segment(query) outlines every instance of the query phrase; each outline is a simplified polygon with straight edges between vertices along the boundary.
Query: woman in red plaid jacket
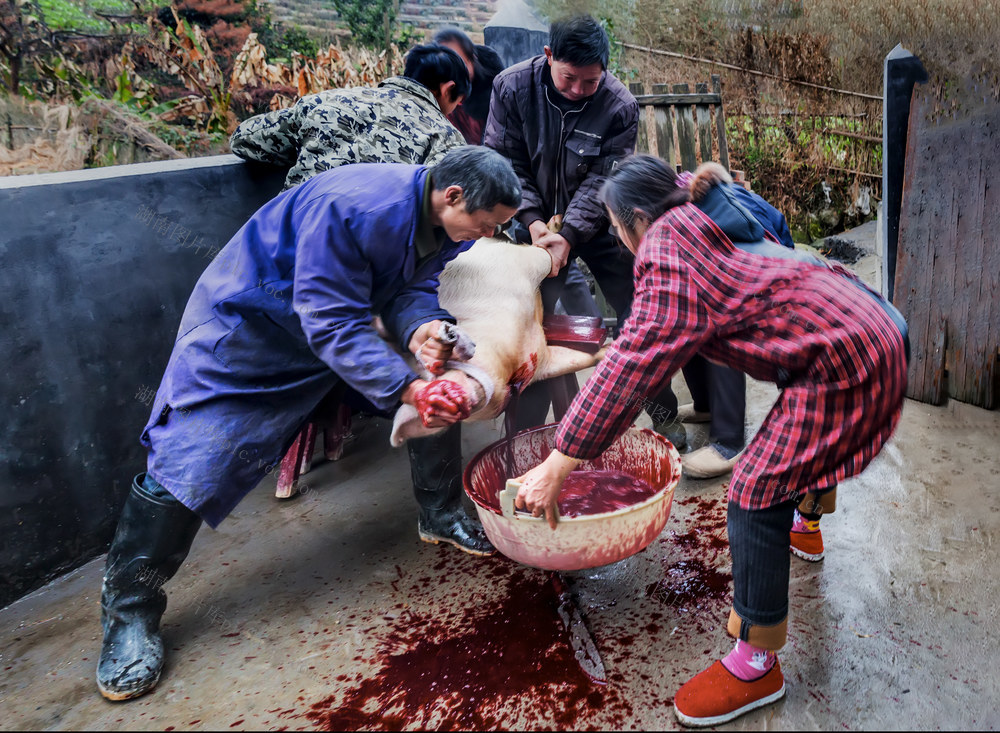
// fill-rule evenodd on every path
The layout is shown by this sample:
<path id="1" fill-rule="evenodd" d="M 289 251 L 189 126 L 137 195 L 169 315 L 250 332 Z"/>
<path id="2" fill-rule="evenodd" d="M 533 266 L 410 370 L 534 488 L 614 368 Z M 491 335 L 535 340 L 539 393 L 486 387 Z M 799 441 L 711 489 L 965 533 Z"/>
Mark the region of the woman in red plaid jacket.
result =
<path id="1" fill-rule="evenodd" d="M 765 241 L 762 227 L 732 196 L 727 172 L 715 164 L 701 167 L 688 187 L 678 187 L 676 174 L 659 158 L 636 156 L 623 163 L 608 179 L 601 194 L 618 237 L 636 255 L 634 308 L 621 333 L 560 424 L 555 449 L 541 465 L 523 475 L 517 505 L 556 522 L 556 503 L 564 479 L 581 461 L 599 456 L 634 421 L 643 399 L 621 399 L 622 395 L 656 394 L 695 353 L 781 387 L 780 396 L 735 467 L 729 487 L 727 524 L 733 565 L 734 598 L 727 629 L 737 640 L 731 653 L 683 685 L 674 697 L 675 713 L 685 725 L 714 726 L 781 698 L 786 690 L 775 652 L 786 643 L 790 534 L 800 507 L 814 516 L 839 481 L 863 471 L 889 438 L 899 420 L 906 388 L 907 346 L 905 321 L 893 307 L 844 268 Z"/>

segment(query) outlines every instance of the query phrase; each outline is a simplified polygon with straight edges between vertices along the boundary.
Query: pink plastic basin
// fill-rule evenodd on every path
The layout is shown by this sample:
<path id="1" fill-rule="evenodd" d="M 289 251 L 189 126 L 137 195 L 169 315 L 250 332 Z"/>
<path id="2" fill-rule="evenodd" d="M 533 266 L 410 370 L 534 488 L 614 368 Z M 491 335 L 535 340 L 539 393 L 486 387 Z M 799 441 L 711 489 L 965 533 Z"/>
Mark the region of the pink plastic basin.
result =
<path id="1" fill-rule="evenodd" d="M 619 471 L 647 482 L 657 492 L 642 502 L 612 512 L 560 519 L 554 531 L 545 520 L 514 511 L 513 502 L 518 486 L 508 478 L 520 475 L 541 462 L 551 452 L 557 425 L 548 425 L 518 433 L 512 440 L 512 469 L 508 472 L 508 449 L 506 439 L 490 445 L 473 458 L 464 472 L 463 481 L 466 491 L 474 503 L 487 535 L 496 548 L 505 555 L 525 565 L 550 570 L 579 570 L 617 562 L 642 550 L 660 534 L 669 515 L 674 490 L 682 474 L 679 454 L 667 439 L 647 429 L 630 428 L 600 458 L 582 463 L 579 470 L 598 470 Z"/>

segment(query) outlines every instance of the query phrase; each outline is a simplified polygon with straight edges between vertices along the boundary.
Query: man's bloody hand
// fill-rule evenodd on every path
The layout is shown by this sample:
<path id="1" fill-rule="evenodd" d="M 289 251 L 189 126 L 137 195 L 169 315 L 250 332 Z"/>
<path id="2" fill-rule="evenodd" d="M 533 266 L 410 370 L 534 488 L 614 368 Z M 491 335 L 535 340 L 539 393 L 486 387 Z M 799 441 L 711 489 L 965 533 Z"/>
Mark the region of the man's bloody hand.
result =
<path id="1" fill-rule="evenodd" d="M 458 384 L 449 380 L 434 380 L 416 393 L 414 405 L 417 409 L 424 427 L 434 427 L 436 419 L 453 422 L 467 418 L 471 413 L 471 407 L 469 397 L 463 388 Z"/>

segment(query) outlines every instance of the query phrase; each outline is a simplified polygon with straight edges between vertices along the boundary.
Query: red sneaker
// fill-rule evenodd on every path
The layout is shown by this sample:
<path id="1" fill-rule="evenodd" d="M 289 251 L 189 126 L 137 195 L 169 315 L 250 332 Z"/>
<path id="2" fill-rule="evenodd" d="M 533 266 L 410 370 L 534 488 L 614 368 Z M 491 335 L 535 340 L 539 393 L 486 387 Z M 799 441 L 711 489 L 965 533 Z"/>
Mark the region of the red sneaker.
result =
<path id="1" fill-rule="evenodd" d="M 818 562 L 824 558 L 824 549 L 821 531 L 819 527 L 819 520 L 812 521 L 804 519 L 796 509 L 793 525 L 790 534 L 790 551 L 798 557 L 811 562 Z"/>
<path id="2" fill-rule="evenodd" d="M 676 716 L 683 725 L 691 727 L 709 727 L 728 722 L 750 711 L 779 700 L 785 693 L 784 679 L 776 659 L 774 666 L 759 679 L 749 682 L 739 679 L 725 668 L 721 661 L 717 661 L 711 666 L 691 679 L 680 688 L 674 697 L 674 708 Z"/>

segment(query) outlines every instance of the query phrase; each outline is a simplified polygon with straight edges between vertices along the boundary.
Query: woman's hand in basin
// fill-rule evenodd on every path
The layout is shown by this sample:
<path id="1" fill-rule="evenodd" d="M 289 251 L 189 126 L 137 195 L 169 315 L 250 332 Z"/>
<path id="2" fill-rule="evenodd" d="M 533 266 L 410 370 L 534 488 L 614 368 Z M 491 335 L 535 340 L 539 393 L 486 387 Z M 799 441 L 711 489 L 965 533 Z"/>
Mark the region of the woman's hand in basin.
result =
<path id="1" fill-rule="evenodd" d="M 557 502 L 565 479 L 576 467 L 580 461 L 553 450 L 541 464 L 515 479 L 521 484 L 515 502 L 515 508 L 529 510 L 535 518 L 544 514 L 552 530 L 556 528 L 558 517 Z"/>

